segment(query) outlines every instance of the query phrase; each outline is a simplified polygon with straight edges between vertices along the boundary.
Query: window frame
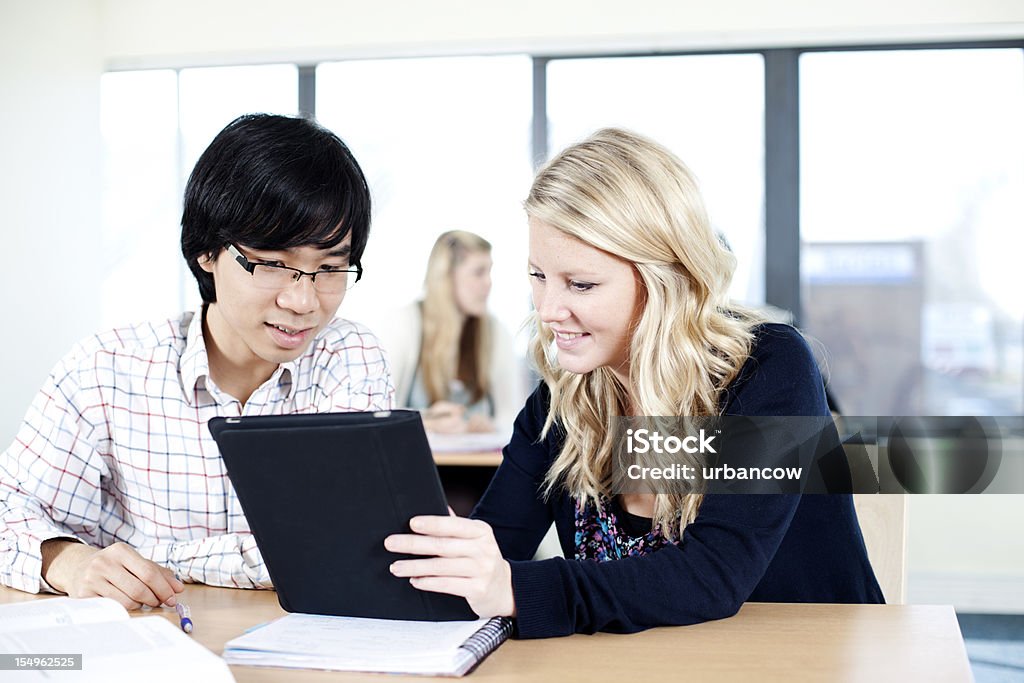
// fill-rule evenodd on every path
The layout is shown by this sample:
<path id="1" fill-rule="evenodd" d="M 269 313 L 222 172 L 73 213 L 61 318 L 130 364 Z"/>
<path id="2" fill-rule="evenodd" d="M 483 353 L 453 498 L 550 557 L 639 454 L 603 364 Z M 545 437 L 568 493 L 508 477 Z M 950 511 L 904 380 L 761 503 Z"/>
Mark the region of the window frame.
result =
<path id="1" fill-rule="evenodd" d="M 1024 39 L 979 40 L 853 44 L 831 44 L 779 47 L 751 47 L 739 49 L 720 49 L 550 54 L 525 52 L 533 64 L 531 155 L 535 169 L 548 159 L 550 153 L 547 111 L 547 66 L 553 62 L 564 60 L 753 54 L 760 54 L 764 61 L 765 110 L 764 115 L 764 226 L 765 234 L 764 269 L 765 303 L 793 313 L 794 324 L 799 325 L 803 319 L 800 264 L 801 252 L 800 198 L 800 136 L 799 103 L 800 82 L 799 61 L 803 54 L 822 52 L 905 51 L 915 50 L 1018 49 L 1024 53 Z M 316 116 L 316 70 L 320 61 L 294 63 L 298 70 L 297 111 L 311 118 Z M 179 78 L 182 70 L 196 66 L 173 68 Z"/>

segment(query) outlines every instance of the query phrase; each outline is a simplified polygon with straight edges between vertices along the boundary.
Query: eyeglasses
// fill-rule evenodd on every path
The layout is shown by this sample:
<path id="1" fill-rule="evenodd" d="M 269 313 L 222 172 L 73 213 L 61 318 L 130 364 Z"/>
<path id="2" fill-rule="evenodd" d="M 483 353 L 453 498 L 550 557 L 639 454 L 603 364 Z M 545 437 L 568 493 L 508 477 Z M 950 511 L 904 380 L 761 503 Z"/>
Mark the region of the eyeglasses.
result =
<path id="1" fill-rule="evenodd" d="M 232 244 L 227 244 L 227 250 L 244 269 L 251 274 L 255 285 L 265 289 L 281 289 L 300 280 L 303 275 L 309 276 L 315 290 L 324 294 L 337 294 L 343 292 L 361 279 L 362 267 L 358 264 L 349 268 L 333 268 L 310 272 L 282 265 L 258 263 L 253 263 Z"/>

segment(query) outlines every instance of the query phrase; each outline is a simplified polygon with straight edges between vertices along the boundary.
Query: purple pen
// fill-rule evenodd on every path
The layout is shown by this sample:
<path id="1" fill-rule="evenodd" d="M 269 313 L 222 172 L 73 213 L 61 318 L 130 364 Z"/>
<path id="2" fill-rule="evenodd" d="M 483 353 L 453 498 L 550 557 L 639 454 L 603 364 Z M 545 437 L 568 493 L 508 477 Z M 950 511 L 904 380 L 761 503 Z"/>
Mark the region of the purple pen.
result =
<path id="1" fill-rule="evenodd" d="M 180 626 L 185 633 L 191 633 L 193 630 L 193 624 L 191 618 L 190 608 L 182 603 L 178 602 L 175 606 L 175 609 L 180 619 Z"/>

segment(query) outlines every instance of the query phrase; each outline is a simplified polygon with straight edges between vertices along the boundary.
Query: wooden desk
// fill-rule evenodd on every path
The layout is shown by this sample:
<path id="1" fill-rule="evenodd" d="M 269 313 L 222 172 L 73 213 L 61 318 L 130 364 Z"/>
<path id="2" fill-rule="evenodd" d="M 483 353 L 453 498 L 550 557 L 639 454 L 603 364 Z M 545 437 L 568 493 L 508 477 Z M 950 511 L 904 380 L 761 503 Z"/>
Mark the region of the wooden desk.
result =
<path id="1" fill-rule="evenodd" d="M 428 433 L 428 440 L 437 466 L 496 467 L 502 462 L 502 450 L 509 442 L 509 435 L 498 433 L 471 433 L 447 434 Z"/>
<path id="2" fill-rule="evenodd" d="M 469 516 L 489 484 L 496 468 L 500 465 L 503 457 L 501 450 L 433 450 L 433 456 L 449 506 L 460 516 Z"/>
<path id="3" fill-rule="evenodd" d="M 948 606 L 775 604 L 749 603 L 730 619 L 684 627 L 661 628 L 630 635 L 603 634 L 505 643 L 469 676 L 469 681 L 648 681 L 678 680 L 697 681 L 863 681 L 874 683 L 889 681 L 972 681 L 969 664 L 953 609 Z M 195 627 L 194 638 L 219 655 L 225 643 L 250 627 L 283 615 L 273 592 L 224 589 L 189 585 L 182 596 L 192 611 Z M 231 667 L 238 682 L 365 680 L 386 683 L 428 680 L 424 678 L 244 667 Z M 0 587 L 0 603 L 43 598 Z M 173 610 L 156 610 L 177 624 Z"/>
<path id="4" fill-rule="evenodd" d="M 503 457 L 501 451 L 480 451 L 478 452 L 434 452 L 433 457 L 434 461 L 437 466 L 463 466 L 486 467 L 497 467 L 501 464 Z"/>

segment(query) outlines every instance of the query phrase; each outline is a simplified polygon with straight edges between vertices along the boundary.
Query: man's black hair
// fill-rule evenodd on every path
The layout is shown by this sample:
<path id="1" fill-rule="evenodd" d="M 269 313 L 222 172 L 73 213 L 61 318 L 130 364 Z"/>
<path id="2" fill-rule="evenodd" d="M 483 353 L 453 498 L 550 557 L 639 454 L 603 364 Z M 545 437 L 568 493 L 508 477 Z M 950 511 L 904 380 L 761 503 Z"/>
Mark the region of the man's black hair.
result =
<path id="1" fill-rule="evenodd" d="M 351 265 L 359 264 L 369 235 L 371 205 L 369 191 L 363 172 L 346 145 L 334 133 L 309 120 L 268 114 L 246 114 L 232 121 L 214 138 L 194 167 L 185 189 L 181 239 L 182 253 L 198 283 L 203 302 L 210 303 L 217 301 L 213 277 L 199 266 L 198 259 L 207 254 L 214 259 L 228 243 L 260 250 L 282 250 L 304 245 L 326 250 L 337 245 L 351 232 Z"/>

